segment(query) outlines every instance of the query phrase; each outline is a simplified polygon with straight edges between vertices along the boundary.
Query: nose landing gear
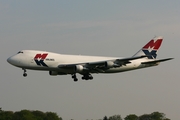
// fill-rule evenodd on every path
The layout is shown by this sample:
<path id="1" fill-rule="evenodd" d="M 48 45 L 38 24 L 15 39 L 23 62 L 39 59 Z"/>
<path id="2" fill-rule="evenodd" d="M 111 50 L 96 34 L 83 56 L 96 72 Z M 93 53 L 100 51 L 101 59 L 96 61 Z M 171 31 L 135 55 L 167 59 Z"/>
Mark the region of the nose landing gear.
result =
<path id="1" fill-rule="evenodd" d="M 27 73 L 26 69 L 23 68 L 22 70 L 24 71 L 23 76 L 26 77 L 27 75 L 26 71 Z"/>

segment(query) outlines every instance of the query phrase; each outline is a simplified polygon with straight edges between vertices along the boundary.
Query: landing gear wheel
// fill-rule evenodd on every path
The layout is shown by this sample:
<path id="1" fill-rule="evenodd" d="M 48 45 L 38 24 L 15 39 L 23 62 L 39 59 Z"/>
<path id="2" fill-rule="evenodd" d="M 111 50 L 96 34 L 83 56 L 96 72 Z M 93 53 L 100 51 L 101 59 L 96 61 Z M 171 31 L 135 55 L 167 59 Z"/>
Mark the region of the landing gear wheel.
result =
<path id="1" fill-rule="evenodd" d="M 88 79 L 92 80 L 94 78 L 92 76 Z"/>
<path id="2" fill-rule="evenodd" d="M 82 78 L 84 80 L 92 80 L 93 78 L 91 74 L 84 74 Z"/>
<path id="3" fill-rule="evenodd" d="M 77 82 L 78 80 L 76 76 L 76 74 L 72 74 L 72 78 L 74 79 L 74 82 Z"/>
<path id="4" fill-rule="evenodd" d="M 77 82 L 79 80 L 76 78 L 74 78 L 74 82 Z"/>
<path id="5" fill-rule="evenodd" d="M 27 73 L 24 73 L 23 76 L 26 77 L 27 75 Z"/>
<path id="6" fill-rule="evenodd" d="M 23 68 L 24 73 L 23 74 L 24 78 L 25 77 L 27 76 L 26 69 Z"/>

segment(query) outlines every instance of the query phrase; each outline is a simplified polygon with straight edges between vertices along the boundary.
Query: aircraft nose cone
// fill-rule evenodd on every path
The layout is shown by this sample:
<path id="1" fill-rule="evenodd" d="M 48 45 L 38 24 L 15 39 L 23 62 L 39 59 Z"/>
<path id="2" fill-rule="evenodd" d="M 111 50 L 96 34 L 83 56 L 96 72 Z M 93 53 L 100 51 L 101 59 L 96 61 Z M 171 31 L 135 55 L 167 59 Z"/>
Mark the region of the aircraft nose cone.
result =
<path id="1" fill-rule="evenodd" d="M 19 61 L 16 56 L 12 56 L 8 58 L 7 61 L 9 63 L 15 66 L 18 66 L 19 65 Z"/>
<path id="2" fill-rule="evenodd" d="M 7 60 L 7 62 L 11 64 L 11 58 L 10 56 Z"/>

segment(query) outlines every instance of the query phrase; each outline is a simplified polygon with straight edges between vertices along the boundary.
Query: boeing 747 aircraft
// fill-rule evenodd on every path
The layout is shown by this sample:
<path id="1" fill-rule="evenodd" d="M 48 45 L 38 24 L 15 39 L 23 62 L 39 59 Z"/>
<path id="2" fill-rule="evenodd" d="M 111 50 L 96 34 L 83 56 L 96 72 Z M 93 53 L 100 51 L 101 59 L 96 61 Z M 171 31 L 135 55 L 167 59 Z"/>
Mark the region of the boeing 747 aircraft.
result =
<path id="1" fill-rule="evenodd" d="M 60 54 L 44 51 L 32 50 L 24 50 L 20 51 L 16 54 L 8 58 L 7 61 L 11 64 L 17 67 L 22 68 L 24 72 L 23 75 L 25 77 L 27 76 L 26 69 L 37 70 L 49 71 L 49 75 L 55 76 L 58 75 L 65 75 L 70 74 L 74 80 L 74 81 L 78 81 L 76 74 L 78 73 L 82 75 L 82 79 L 87 80 L 92 80 L 93 78 L 91 74 L 94 73 L 116 73 L 143 68 L 160 65 L 158 63 L 162 62 L 173 59 L 173 58 L 160 59 L 156 60 L 157 54 L 157 52 L 161 45 L 163 38 L 161 37 L 156 37 L 151 40 L 134 55 L 131 57 L 126 58 L 112 57 L 89 56 L 76 55 L 72 55 Z"/>

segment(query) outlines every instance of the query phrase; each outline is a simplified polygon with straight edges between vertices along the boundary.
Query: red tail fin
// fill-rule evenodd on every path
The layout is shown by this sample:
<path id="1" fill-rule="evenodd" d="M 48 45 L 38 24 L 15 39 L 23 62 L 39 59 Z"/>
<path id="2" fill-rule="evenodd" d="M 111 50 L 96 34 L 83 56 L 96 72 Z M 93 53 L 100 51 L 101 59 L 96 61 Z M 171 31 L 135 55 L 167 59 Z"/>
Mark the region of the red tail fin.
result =
<path id="1" fill-rule="evenodd" d="M 149 49 L 158 50 L 161 45 L 163 38 L 161 37 L 157 37 L 159 38 L 155 38 L 153 39 L 142 48 L 144 49 Z"/>
<path id="2" fill-rule="evenodd" d="M 146 58 L 151 59 L 156 59 L 157 55 L 157 52 L 161 45 L 163 38 L 161 37 L 156 37 L 151 40 L 141 49 L 133 56 L 137 56 L 146 55 L 149 56 Z"/>

